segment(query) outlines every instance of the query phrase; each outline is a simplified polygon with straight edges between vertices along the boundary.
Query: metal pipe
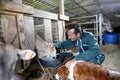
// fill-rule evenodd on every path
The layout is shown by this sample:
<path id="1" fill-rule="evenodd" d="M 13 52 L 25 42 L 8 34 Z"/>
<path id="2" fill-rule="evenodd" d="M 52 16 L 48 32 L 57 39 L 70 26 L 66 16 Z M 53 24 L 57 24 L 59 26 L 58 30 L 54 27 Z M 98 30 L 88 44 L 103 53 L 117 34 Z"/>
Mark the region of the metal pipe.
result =
<path id="1" fill-rule="evenodd" d="M 83 18 L 87 18 L 96 17 L 96 15 L 93 15 L 89 16 L 85 16 L 74 18 L 70 18 L 72 19 L 76 19 Z"/>

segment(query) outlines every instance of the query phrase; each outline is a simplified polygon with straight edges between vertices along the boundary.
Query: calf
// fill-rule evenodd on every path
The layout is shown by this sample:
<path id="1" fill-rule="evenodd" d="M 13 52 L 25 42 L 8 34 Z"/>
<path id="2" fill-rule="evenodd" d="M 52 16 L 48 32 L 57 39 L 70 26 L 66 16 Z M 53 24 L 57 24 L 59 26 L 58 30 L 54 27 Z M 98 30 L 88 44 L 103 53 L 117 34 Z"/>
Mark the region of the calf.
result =
<path id="1" fill-rule="evenodd" d="M 28 60 L 32 58 L 36 55 L 33 51 L 29 50 L 21 50 L 17 48 L 16 49 L 13 45 L 9 44 L 0 44 L 0 80 L 15 80 L 11 78 L 13 77 L 13 75 L 16 62 L 18 58 L 18 55 L 21 59 L 25 60 Z"/>
<path id="2" fill-rule="evenodd" d="M 67 79 L 72 80 L 120 80 L 120 73 L 115 71 L 110 70 L 102 66 L 89 62 L 79 61 L 81 62 L 77 62 L 73 63 L 69 69 L 65 66 L 63 66 L 59 67 L 56 75 L 55 76 L 57 80 L 69 80 Z"/>
<path id="3" fill-rule="evenodd" d="M 46 46 L 47 43 L 41 38 L 36 34 L 36 49 L 38 54 L 38 58 L 39 58 L 43 60 L 53 60 L 51 59 L 56 58 L 56 51 L 55 47 L 52 49 Z"/>

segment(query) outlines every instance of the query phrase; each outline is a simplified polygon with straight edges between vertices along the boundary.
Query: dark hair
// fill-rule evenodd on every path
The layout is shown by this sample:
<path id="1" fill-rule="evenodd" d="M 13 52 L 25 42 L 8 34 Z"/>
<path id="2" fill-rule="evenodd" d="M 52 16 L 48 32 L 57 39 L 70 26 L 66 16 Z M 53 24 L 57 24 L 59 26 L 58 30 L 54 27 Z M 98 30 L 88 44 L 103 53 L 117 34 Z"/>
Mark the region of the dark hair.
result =
<path id="1" fill-rule="evenodd" d="M 81 33 L 81 27 L 77 24 L 70 24 L 65 27 L 67 32 L 69 30 L 71 29 L 74 29 L 74 33 L 77 35 L 79 33 Z"/>

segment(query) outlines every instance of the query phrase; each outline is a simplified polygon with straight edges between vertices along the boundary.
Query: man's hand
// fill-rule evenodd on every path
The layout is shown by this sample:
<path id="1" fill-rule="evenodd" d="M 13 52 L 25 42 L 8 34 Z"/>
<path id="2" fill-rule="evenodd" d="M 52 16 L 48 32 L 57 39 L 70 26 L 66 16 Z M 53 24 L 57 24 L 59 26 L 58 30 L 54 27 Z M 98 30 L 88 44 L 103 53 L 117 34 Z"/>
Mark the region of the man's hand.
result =
<path id="1" fill-rule="evenodd" d="M 74 59 L 70 60 L 64 65 L 68 68 L 70 68 L 71 64 L 77 61 Z"/>

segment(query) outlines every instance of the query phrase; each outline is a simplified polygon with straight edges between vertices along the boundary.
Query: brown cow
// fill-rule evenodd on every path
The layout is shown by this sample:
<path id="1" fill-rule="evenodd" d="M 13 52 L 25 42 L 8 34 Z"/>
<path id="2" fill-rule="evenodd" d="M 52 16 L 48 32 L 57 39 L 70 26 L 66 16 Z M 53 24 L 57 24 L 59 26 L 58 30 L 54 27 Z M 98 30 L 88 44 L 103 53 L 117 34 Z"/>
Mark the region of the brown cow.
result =
<path id="1" fill-rule="evenodd" d="M 67 79 L 74 80 L 120 80 L 120 73 L 115 71 L 110 70 L 102 66 L 89 62 L 80 61 L 82 62 L 77 62 L 71 65 L 72 66 L 68 69 L 67 67 L 63 66 L 59 67 L 56 75 L 55 76 L 57 80 L 69 80 Z"/>
<path id="2" fill-rule="evenodd" d="M 13 78 L 13 77 L 15 65 L 18 58 L 18 55 L 21 59 L 25 60 L 28 60 L 32 58 L 36 55 L 32 50 L 21 50 L 17 48 L 16 49 L 13 45 L 9 44 L 0 44 L 0 80 L 15 80 L 11 78 Z"/>

